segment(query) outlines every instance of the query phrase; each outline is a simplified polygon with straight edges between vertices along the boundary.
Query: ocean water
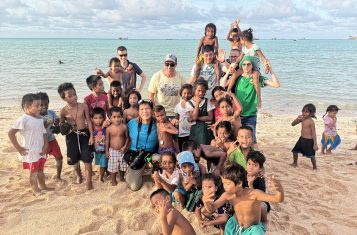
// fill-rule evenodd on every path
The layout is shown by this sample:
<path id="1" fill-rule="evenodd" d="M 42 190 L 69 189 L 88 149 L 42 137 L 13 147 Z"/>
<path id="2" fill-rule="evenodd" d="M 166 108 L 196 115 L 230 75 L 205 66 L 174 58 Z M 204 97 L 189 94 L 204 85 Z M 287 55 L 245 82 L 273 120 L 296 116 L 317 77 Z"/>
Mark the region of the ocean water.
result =
<path id="1" fill-rule="evenodd" d="M 90 92 L 86 85 L 85 80 L 88 76 L 95 73 L 96 66 L 104 71 L 108 71 L 108 62 L 110 58 L 116 56 L 116 48 L 121 45 L 128 48 L 129 59 L 139 65 L 148 77 L 143 94 L 146 97 L 148 83 L 153 73 L 163 68 L 163 62 L 165 55 L 169 53 L 176 54 L 178 58 L 178 69 L 188 80 L 195 58 L 195 54 L 198 40 L 120 40 L 98 39 L 0 39 L 0 98 L 1 106 L 16 106 L 20 108 L 21 97 L 26 93 L 44 91 L 50 95 L 50 107 L 57 110 L 64 104 L 58 95 L 56 90 L 58 85 L 63 82 L 72 82 L 75 86 L 80 100 Z M 342 109 L 339 114 L 345 116 L 355 116 L 357 111 L 356 93 L 357 83 L 357 41 L 346 40 L 258 40 L 255 42 L 260 46 L 262 51 L 271 62 L 273 68 L 281 83 L 281 88 L 277 89 L 269 88 L 262 89 L 263 106 L 261 112 L 267 112 L 277 114 L 299 114 L 304 104 L 312 102 L 317 106 L 317 115 L 322 115 L 329 104 L 336 104 Z M 220 40 L 220 47 L 229 52 L 229 44 L 224 40 Z M 59 59 L 65 64 L 58 64 Z"/>

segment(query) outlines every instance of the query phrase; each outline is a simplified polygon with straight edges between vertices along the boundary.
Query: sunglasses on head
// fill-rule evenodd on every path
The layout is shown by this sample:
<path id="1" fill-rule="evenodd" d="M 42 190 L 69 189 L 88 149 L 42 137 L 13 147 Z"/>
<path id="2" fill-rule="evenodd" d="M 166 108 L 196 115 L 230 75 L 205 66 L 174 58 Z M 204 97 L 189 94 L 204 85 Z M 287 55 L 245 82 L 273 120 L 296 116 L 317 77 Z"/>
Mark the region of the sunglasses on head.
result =
<path id="1" fill-rule="evenodd" d="M 143 100 L 139 100 L 138 103 L 139 104 L 141 104 L 148 103 L 152 105 L 152 101 L 149 99 L 141 99 Z"/>
<path id="2" fill-rule="evenodd" d="M 175 63 L 165 62 L 165 66 L 170 67 L 168 66 L 172 67 L 175 67 L 177 65 Z"/>
<path id="3" fill-rule="evenodd" d="M 127 54 L 120 54 L 122 55 L 118 54 L 119 57 L 127 57 Z"/>

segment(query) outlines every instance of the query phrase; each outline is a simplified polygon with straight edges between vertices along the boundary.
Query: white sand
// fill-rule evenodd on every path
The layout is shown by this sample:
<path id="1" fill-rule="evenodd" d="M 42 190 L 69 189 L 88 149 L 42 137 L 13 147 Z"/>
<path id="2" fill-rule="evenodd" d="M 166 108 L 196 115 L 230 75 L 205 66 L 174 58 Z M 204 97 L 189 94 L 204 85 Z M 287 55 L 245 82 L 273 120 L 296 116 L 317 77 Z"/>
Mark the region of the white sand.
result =
<path id="1" fill-rule="evenodd" d="M 161 230 L 158 218 L 151 209 L 148 197 L 152 191 L 152 185 L 148 178 L 141 191 L 131 192 L 123 182 L 116 187 L 111 186 L 109 181 L 102 183 L 98 180 L 98 174 L 93 178 L 94 184 L 94 190 L 87 192 L 84 184 L 80 185 L 76 184 L 72 171 L 64 158 L 63 182 L 59 183 L 55 182 L 55 161 L 53 157 L 48 158 L 45 171 L 48 185 L 56 189 L 36 197 L 31 192 L 28 181 L 28 171 L 21 170 L 21 164 L 18 160 L 18 156 L 8 139 L 6 132 L 21 113 L 18 108 L 2 108 L 0 112 L 2 133 L 1 137 L 0 174 L 0 234 L 152 234 L 156 234 Z M 338 118 L 338 131 L 342 139 L 342 144 L 333 155 L 325 156 L 317 155 L 318 170 L 313 172 L 310 160 L 303 157 L 299 157 L 299 168 L 293 168 L 288 165 L 292 162 L 292 155 L 290 151 L 299 136 L 300 127 L 291 127 L 292 116 L 271 116 L 267 113 L 258 117 L 258 139 L 261 149 L 267 158 L 266 167 L 266 174 L 281 179 L 285 192 L 285 201 L 281 204 L 272 206 L 272 210 L 268 216 L 269 222 L 267 234 L 356 234 L 357 228 L 357 166 L 351 166 L 347 164 L 357 161 L 356 151 L 347 150 L 357 144 L 357 135 L 355 131 L 355 121 L 351 118 Z M 194 214 L 183 213 L 192 223 L 198 234 L 219 234 L 218 230 L 212 227 L 204 230 L 199 229 Z M 322 118 L 316 121 L 318 140 L 323 127 Z M 58 140 L 65 155 L 64 137 L 58 135 Z"/>

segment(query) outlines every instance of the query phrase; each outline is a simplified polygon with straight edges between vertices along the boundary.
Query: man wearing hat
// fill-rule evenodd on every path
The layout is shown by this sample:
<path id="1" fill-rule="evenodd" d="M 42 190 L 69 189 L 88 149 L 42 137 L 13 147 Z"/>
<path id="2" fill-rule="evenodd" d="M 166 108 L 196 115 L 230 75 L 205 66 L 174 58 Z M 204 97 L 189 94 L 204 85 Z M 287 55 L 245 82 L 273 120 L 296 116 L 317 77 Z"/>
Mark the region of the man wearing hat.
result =
<path id="1" fill-rule="evenodd" d="M 180 96 L 179 92 L 181 87 L 185 82 L 183 75 L 176 71 L 177 62 L 177 58 L 174 54 L 169 54 L 165 56 L 164 64 L 164 68 L 153 75 L 150 81 L 148 89 L 148 96 L 151 101 L 156 105 L 163 105 L 166 111 L 167 117 L 174 117 L 174 109 L 176 105 L 180 102 Z"/>

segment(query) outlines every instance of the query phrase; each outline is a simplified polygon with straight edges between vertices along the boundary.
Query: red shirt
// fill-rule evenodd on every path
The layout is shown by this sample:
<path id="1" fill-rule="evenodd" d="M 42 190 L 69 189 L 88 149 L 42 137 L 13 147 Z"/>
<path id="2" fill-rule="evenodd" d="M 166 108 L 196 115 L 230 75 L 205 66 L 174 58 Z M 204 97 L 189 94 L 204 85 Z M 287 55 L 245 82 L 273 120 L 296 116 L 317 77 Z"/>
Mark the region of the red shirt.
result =
<path id="1" fill-rule="evenodd" d="M 103 93 L 98 96 L 93 96 L 95 95 L 91 94 L 85 97 L 84 100 L 87 105 L 89 109 L 89 113 L 91 113 L 93 109 L 94 108 L 98 107 L 103 109 L 105 112 L 106 114 L 108 111 L 108 98 L 106 93 Z"/>

